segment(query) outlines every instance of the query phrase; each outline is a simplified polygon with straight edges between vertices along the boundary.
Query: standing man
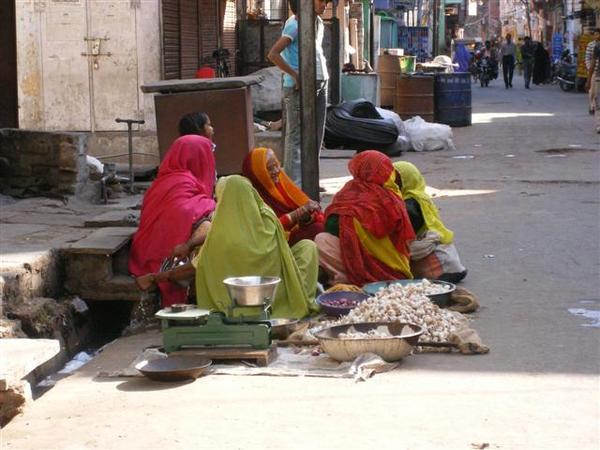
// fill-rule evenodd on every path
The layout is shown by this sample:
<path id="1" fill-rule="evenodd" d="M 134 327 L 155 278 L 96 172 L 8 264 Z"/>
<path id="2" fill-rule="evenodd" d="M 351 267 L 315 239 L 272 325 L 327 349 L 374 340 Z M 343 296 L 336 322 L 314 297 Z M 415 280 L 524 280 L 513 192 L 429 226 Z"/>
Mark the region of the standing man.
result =
<path id="1" fill-rule="evenodd" d="M 530 84 L 533 71 L 534 58 L 535 54 L 535 46 L 532 42 L 530 37 L 526 36 L 524 39 L 524 43 L 520 48 L 524 73 L 525 88 L 529 89 Z"/>
<path id="2" fill-rule="evenodd" d="M 283 95 L 286 114 L 286 127 L 284 157 L 284 170 L 293 180 L 297 186 L 301 186 L 301 161 L 300 100 L 299 89 L 300 77 L 299 72 L 298 23 L 297 16 L 299 0 L 289 0 L 289 5 L 293 15 L 286 21 L 281 36 L 275 43 L 268 54 L 268 59 L 284 72 L 283 89 Z M 313 0 L 316 18 L 315 29 L 316 45 L 317 113 L 318 148 L 313 150 L 319 153 L 323 140 L 326 115 L 328 75 L 325 58 L 322 47 L 324 32 L 324 26 L 321 17 L 327 5 L 332 0 Z"/>
<path id="3" fill-rule="evenodd" d="M 507 34 L 506 39 L 504 43 L 501 48 L 503 71 L 503 75 L 506 89 L 512 88 L 512 81 L 514 72 L 514 68 L 516 56 L 516 47 L 512 40 L 511 34 Z"/>
<path id="4" fill-rule="evenodd" d="M 592 56 L 592 60 L 591 65 L 588 71 L 588 76 L 586 84 L 586 89 L 590 90 L 593 82 L 595 85 L 596 93 L 600 92 L 600 41 L 596 41 L 593 51 Z M 596 133 L 600 134 L 600 95 L 597 95 L 595 101 L 595 111 L 596 129 Z"/>
<path id="5" fill-rule="evenodd" d="M 592 62 L 592 58 L 594 49 L 597 43 L 600 42 L 600 28 L 596 28 L 593 33 L 593 39 L 588 44 L 586 48 L 585 58 L 585 62 L 586 68 L 589 72 Z M 589 113 L 594 115 L 597 93 L 598 93 L 594 82 L 592 81 L 590 90 L 589 91 Z M 596 72 L 597 74 L 599 69 L 596 65 Z"/>

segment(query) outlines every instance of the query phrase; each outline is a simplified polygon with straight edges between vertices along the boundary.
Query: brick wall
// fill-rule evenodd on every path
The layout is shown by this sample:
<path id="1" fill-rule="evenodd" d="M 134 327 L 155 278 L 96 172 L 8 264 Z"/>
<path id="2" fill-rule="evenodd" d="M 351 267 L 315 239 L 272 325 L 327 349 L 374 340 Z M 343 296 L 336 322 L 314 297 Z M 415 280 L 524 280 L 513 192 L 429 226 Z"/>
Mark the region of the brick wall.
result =
<path id="1" fill-rule="evenodd" d="M 44 194 L 72 195 L 77 193 L 78 188 L 84 184 L 87 178 L 86 155 L 87 135 L 78 133 L 56 133 L 11 129 L 0 129 L 0 192 L 10 195 L 25 196 Z"/>

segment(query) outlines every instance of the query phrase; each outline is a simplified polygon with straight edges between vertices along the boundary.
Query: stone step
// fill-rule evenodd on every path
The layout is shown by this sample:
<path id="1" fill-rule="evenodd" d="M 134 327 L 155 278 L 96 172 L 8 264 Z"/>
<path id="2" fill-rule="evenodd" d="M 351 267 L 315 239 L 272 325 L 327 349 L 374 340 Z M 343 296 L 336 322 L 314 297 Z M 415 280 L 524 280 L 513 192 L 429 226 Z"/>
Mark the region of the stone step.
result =
<path id="1" fill-rule="evenodd" d="M 93 232 L 86 237 L 72 244 L 68 247 L 63 249 L 63 252 L 72 254 L 105 255 L 113 255 L 128 243 L 131 237 L 135 233 L 135 228 L 129 227 L 104 227 Z"/>
<path id="2" fill-rule="evenodd" d="M 71 293 L 79 296 L 87 301 L 109 301 L 114 300 L 138 302 L 141 297 L 141 293 L 138 288 L 133 277 L 121 274 L 119 275 L 114 275 L 108 279 L 95 281 L 93 280 L 84 282 L 76 281 L 68 275 L 65 288 Z"/>
<path id="3" fill-rule="evenodd" d="M 128 275 L 127 264 L 130 238 L 137 229 L 133 227 L 107 227 L 96 230 L 91 234 L 67 248 L 63 249 L 66 278 L 64 287 L 71 294 L 78 295 L 85 300 L 114 300 L 137 301 L 141 298 L 133 278 Z"/>
<path id="4" fill-rule="evenodd" d="M 19 339 L 8 338 L 0 340 L 0 426 L 2 426 L 20 412 L 26 403 L 32 400 L 31 383 L 37 382 L 32 375 L 35 370 L 55 357 L 60 351 L 60 345 L 58 340 L 46 339 Z"/>

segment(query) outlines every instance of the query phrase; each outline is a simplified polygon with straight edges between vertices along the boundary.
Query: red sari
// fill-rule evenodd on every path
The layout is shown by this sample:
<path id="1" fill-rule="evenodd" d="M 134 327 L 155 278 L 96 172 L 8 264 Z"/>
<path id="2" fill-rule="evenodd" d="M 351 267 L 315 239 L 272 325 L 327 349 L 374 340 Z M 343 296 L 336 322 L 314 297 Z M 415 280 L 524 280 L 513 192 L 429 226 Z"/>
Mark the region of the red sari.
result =
<path id="1" fill-rule="evenodd" d="M 255 148 L 245 158 L 242 170 L 243 175 L 251 181 L 253 186 L 259 193 L 264 202 L 271 207 L 279 218 L 285 228 L 290 234 L 288 240 L 290 247 L 302 239 L 314 240 L 315 235 L 324 231 L 324 217 L 322 213 L 313 213 L 311 222 L 307 224 L 298 224 L 289 228 L 286 215 L 307 203 L 310 199 L 284 172 L 280 170 L 278 183 L 274 183 L 267 169 L 267 148 Z"/>
<path id="2" fill-rule="evenodd" d="M 174 246 L 188 240 L 195 222 L 211 213 L 215 208 L 213 193 L 215 178 L 215 161 L 210 140 L 204 137 L 193 135 L 187 135 L 177 139 L 170 147 L 160 166 L 158 175 L 144 196 L 139 227 L 133 238 L 129 259 L 129 271 L 136 276 L 159 271 L 164 259 L 168 257 Z M 186 303 L 187 290 L 169 282 L 163 282 L 159 284 L 163 307 L 169 306 L 175 303 Z"/>
<path id="3" fill-rule="evenodd" d="M 361 242 L 354 225 L 355 218 L 363 228 L 375 238 L 389 237 L 396 251 L 408 258 L 410 254 L 408 243 L 414 239 L 415 235 L 404 203 L 400 196 L 383 186 L 390 178 L 394 170 L 391 160 L 385 154 L 372 150 L 359 153 L 349 163 L 349 170 L 353 177 L 334 197 L 331 204 L 325 211 L 326 218 L 333 214 L 339 215 L 339 235 L 342 259 L 349 279 L 353 284 L 360 285 L 370 282 L 393 279 L 402 279 L 407 278 L 406 274 L 396 271 L 366 251 Z"/>

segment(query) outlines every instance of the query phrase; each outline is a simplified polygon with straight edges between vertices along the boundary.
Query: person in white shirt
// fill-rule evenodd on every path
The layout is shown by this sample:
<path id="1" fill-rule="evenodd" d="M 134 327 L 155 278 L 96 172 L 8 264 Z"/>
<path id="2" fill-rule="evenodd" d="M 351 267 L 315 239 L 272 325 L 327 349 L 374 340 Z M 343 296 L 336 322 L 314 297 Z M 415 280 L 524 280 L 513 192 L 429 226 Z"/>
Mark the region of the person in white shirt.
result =
<path id="1" fill-rule="evenodd" d="M 504 43 L 501 48 L 503 71 L 503 75 L 506 89 L 513 87 L 512 82 L 516 57 L 516 45 L 512 42 L 512 38 L 511 34 L 507 34 L 506 39 Z"/>
<path id="2" fill-rule="evenodd" d="M 592 65 L 592 61 L 593 53 L 595 46 L 600 40 L 600 28 L 596 28 L 593 33 L 593 39 L 588 44 L 586 48 L 585 59 L 586 70 L 590 71 L 589 70 Z M 591 87 L 588 93 L 589 103 L 589 113 L 594 114 L 595 110 L 596 98 L 597 94 L 596 85 L 592 80 Z M 595 70 L 597 74 L 599 69 L 598 70 L 597 66 Z"/>

